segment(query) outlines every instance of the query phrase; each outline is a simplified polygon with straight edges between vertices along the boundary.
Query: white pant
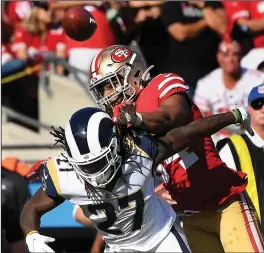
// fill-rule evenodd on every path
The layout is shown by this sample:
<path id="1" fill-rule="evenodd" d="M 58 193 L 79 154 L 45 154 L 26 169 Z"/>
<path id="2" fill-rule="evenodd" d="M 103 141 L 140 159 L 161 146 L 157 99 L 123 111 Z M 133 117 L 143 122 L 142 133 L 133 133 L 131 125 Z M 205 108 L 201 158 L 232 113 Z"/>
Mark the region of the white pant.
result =
<path id="1" fill-rule="evenodd" d="M 151 250 L 151 252 L 157 252 L 163 253 L 161 252 L 166 252 L 177 253 L 175 252 L 189 253 L 191 252 L 188 245 L 187 240 L 181 227 L 177 225 L 175 227 L 168 235 L 155 249 Z"/>
<path id="2" fill-rule="evenodd" d="M 188 245 L 187 240 L 185 236 L 182 228 L 177 224 L 176 223 L 174 227 L 171 231 L 155 248 L 148 252 L 165 253 L 163 252 L 170 253 L 191 253 L 191 252 Z M 106 247 L 104 253 L 125 252 L 138 252 L 140 251 L 130 250 L 132 249 L 126 250 L 120 250 L 117 245 L 117 248 L 110 248 Z"/>
<path id="3" fill-rule="evenodd" d="M 74 48 L 69 50 L 69 64 L 76 68 L 80 69 L 84 71 L 88 74 L 90 69 L 90 65 L 92 61 L 96 54 L 97 54 L 103 49 L 97 48 Z M 88 78 L 84 75 L 80 73 L 78 75 L 86 84 L 89 80 L 89 78 Z M 70 76 L 71 78 L 73 77 L 71 76 Z"/>

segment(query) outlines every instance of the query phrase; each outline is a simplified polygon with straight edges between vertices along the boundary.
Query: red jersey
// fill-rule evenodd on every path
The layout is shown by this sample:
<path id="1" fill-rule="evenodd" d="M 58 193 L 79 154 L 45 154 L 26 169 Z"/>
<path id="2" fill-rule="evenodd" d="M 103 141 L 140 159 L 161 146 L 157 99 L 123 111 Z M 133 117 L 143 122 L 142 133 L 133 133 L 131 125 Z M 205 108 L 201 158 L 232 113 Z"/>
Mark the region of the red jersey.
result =
<path id="1" fill-rule="evenodd" d="M 165 187 L 170 193 L 172 197 L 178 204 L 174 206 L 179 210 L 201 210 L 216 207 L 232 197 L 244 191 L 247 185 L 246 174 L 232 170 L 225 165 L 220 158 L 218 153 L 212 141 L 211 137 L 207 137 L 200 139 L 196 139 L 190 144 L 188 148 L 176 154 L 172 157 L 166 160 L 163 164 L 169 176 L 169 182 Z M 171 95 L 179 93 L 185 93 L 188 88 L 181 77 L 175 74 L 160 74 L 152 80 L 144 90 L 140 94 L 136 102 L 137 112 L 149 112 L 156 111 L 161 104 Z M 190 100 L 193 114 L 193 121 L 203 117 L 198 107 Z"/>
<path id="2" fill-rule="evenodd" d="M 48 30 L 48 31 L 47 35 L 45 39 L 42 39 L 41 36 L 32 34 L 26 31 L 22 26 L 18 26 L 15 32 L 14 36 L 14 40 L 13 44 L 12 49 L 15 52 L 20 49 L 26 49 L 28 53 L 29 57 L 37 53 L 41 53 L 50 51 L 52 52 L 56 52 L 57 50 L 61 50 L 65 48 L 65 35 L 62 28 Z"/>

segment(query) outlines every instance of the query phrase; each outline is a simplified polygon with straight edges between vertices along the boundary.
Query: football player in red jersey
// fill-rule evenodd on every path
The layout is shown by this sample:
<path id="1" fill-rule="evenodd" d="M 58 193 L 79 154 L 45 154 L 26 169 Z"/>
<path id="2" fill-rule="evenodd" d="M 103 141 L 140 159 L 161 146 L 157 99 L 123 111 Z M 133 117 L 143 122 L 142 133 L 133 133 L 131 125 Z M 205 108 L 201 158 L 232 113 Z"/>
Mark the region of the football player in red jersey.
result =
<path id="1" fill-rule="evenodd" d="M 243 194 L 247 183 L 246 175 L 228 168 L 222 161 L 217 152 L 210 136 L 199 139 L 195 139 L 190 143 L 189 147 L 170 158 L 163 165 L 168 175 L 169 181 L 164 186 L 172 197 L 177 203 L 174 207 L 175 211 L 180 212 L 183 216 L 184 229 L 192 251 L 197 252 L 263 252 L 263 243 L 255 217 L 247 203 Z M 114 109 L 113 120 L 120 124 L 132 124 L 159 136 L 164 135 L 171 129 L 187 124 L 202 117 L 199 109 L 187 95 L 188 87 L 179 75 L 171 73 L 161 74 L 151 79 L 147 68 L 140 54 L 125 46 L 115 45 L 102 50 L 92 61 L 90 72 L 91 78 L 90 90 L 98 106 L 102 107 L 109 112 Z"/>

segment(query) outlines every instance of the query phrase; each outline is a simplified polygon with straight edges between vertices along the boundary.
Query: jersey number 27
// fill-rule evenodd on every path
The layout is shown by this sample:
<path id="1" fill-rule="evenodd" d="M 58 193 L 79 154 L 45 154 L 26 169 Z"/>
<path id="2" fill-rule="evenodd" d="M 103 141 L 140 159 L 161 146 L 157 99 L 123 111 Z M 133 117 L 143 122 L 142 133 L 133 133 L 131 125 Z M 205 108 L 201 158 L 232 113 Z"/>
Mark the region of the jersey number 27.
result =
<path id="1" fill-rule="evenodd" d="M 106 202 L 101 204 L 95 205 L 88 205 L 87 207 L 90 213 L 91 213 L 97 216 L 99 211 L 103 211 L 105 214 L 107 218 L 105 221 L 100 223 L 97 227 L 101 230 L 107 233 L 117 235 L 122 234 L 121 230 L 116 228 L 112 228 L 115 224 L 118 218 L 115 211 L 115 208 L 112 203 Z M 124 209 L 129 208 L 130 204 L 130 203 L 134 202 L 135 204 L 136 211 L 135 212 L 132 231 L 135 231 L 141 229 L 142 224 L 143 220 L 144 204 L 144 199 L 143 195 L 141 191 L 139 191 L 132 194 L 118 199 L 118 203 L 120 210 Z"/>

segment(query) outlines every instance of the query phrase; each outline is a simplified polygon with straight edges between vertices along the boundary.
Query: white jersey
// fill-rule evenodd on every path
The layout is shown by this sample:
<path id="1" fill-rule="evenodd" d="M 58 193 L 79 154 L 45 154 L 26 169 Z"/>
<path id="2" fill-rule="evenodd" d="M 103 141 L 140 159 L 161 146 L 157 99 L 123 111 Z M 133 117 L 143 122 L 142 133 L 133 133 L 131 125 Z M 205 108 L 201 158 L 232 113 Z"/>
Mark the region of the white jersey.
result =
<path id="1" fill-rule="evenodd" d="M 144 145 L 147 145 L 144 136 L 141 140 L 140 147 L 132 143 L 133 148 L 129 156 L 121 167 L 119 175 L 104 189 L 96 188 L 92 189 L 86 186 L 83 181 L 78 178 L 74 170 L 62 155 L 53 159 L 48 162 L 43 174 L 43 188 L 49 196 L 54 197 L 60 196 L 74 204 L 79 205 L 90 220 L 104 238 L 105 242 L 111 247 L 118 246 L 121 251 L 131 249 L 141 251 L 149 251 L 158 245 L 169 233 L 175 221 L 175 213 L 169 204 L 164 200 L 156 196 L 154 189 L 154 180 L 152 168 L 153 162 L 150 155 L 144 149 Z"/>
<path id="2" fill-rule="evenodd" d="M 209 114 L 215 114 L 219 113 L 226 112 L 234 108 L 237 103 L 247 108 L 248 102 L 248 96 L 250 92 L 254 87 L 259 85 L 264 82 L 264 74 L 256 70 L 242 69 L 243 74 L 233 89 L 227 89 L 223 82 L 222 77 L 222 70 L 218 68 L 207 75 L 203 78 L 199 80 L 197 86 L 194 98 L 194 101 L 200 109 L 202 113 Z M 220 139 L 234 133 L 238 133 L 238 134 L 242 132 L 241 128 L 233 125 L 220 131 Z"/>

